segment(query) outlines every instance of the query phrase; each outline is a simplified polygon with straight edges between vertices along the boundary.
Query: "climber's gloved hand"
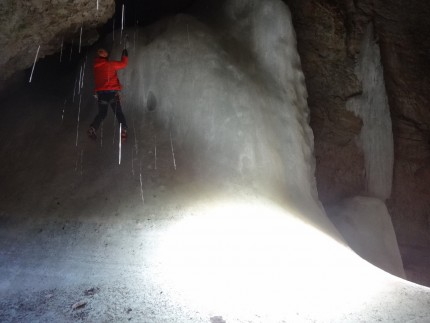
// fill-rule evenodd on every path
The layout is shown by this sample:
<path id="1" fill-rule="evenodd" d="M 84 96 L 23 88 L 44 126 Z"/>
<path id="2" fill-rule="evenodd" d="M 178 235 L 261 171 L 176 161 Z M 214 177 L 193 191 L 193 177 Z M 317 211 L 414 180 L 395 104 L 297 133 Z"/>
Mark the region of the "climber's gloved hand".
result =
<path id="1" fill-rule="evenodd" d="M 122 52 L 122 56 L 124 56 L 128 57 L 128 53 L 127 49 L 124 49 Z"/>

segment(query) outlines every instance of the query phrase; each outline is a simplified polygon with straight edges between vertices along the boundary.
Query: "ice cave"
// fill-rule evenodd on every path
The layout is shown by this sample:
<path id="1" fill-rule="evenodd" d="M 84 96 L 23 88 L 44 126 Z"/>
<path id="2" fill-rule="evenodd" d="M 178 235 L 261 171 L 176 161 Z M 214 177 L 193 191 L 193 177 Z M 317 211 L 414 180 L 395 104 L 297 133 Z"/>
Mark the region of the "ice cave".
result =
<path id="1" fill-rule="evenodd" d="M 430 104 L 430 36 L 430 5 L 421 1 L 343 0 L 146 0 L 3 0 L 0 4 L 0 132 L 1 136 L 0 191 L 0 322 L 430 322 Z M 116 93 L 127 121 L 127 139 L 113 105 L 91 139 L 87 133 L 104 100 L 95 88 L 95 61 L 101 47 L 109 54 L 107 61 L 119 61 L 127 54 L 127 66 L 116 73 L 123 88 Z"/>

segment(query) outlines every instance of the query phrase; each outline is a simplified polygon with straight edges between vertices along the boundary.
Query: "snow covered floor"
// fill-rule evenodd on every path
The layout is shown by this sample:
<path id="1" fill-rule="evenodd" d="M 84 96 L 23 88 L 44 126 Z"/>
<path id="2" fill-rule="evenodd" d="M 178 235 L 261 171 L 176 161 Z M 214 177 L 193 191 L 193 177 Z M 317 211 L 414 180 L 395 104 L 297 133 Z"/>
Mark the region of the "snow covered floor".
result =
<path id="1" fill-rule="evenodd" d="M 308 126 L 304 84 L 287 9 L 279 0 L 243 7 L 244 2 L 229 2 L 235 18 L 254 17 L 238 25 L 253 32 L 247 44 L 236 38 L 235 26 L 220 33 L 192 18 L 182 16 L 165 21 L 148 32 L 140 31 L 136 51 L 131 51 L 130 66 L 120 77 L 126 82 L 123 103 L 129 126 L 129 140 L 122 148 L 121 165 L 118 164 L 118 131 L 110 111 L 103 128 L 103 142 L 86 139 L 85 131 L 95 114 L 96 106 L 91 94 L 91 68 L 87 65 L 80 107 L 71 95 L 79 66 L 65 74 L 56 74 L 50 60 L 37 66 L 33 82 L 1 102 L 4 118 L 0 119 L 2 193 L 0 197 L 0 322 L 82 321 L 188 322 L 344 322 L 348 321 L 427 322 L 430 317 L 430 290 L 390 275 L 365 262 L 346 247 L 316 200 L 313 176 L 312 135 Z M 158 99 L 156 112 L 146 112 L 145 107 L 148 90 L 153 90 Z M 253 41 L 264 37 L 266 48 Z M 190 43 L 198 55 L 191 55 Z M 273 37 L 265 39 L 265 29 Z M 237 52 L 237 47 L 250 52 Z"/>

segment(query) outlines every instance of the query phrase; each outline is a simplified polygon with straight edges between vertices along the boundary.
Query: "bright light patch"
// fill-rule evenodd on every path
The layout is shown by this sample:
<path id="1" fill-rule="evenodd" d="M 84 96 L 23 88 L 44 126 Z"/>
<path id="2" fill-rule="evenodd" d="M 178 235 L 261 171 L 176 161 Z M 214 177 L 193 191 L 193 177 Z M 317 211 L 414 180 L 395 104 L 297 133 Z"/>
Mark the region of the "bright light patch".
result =
<path id="1" fill-rule="evenodd" d="M 209 311 L 220 310 L 238 315 L 257 313 L 275 319 L 293 315 L 298 312 L 307 313 L 313 317 L 333 317 L 333 310 L 343 306 L 342 311 L 355 309 L 374 296 L 382 288 L 381 273 L 358 257 L 351 251 L 317 230 L 305 224 L 295 216 L 276 206 L 265 203 L 247 201 L 246 203 L 228 202 L 210 207 L 201 207 L 193 211 L 193 215 L 180 221 L 166 232 L 161 239 L 157 253 L 158 273 L 161 285 L 180 301 L 199 309 Z"/>

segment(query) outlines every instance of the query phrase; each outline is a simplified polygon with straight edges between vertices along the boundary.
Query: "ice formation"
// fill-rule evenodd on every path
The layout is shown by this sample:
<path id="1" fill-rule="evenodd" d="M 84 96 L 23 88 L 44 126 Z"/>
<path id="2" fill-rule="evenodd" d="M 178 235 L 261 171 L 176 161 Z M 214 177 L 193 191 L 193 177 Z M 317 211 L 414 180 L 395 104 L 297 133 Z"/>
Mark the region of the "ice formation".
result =
<path id="1" fill-rule="evenodd" d="M 370 24 L 367 30 L 361 46 L 360 55 L 356 70 L 356 74 L 358 78 L 362 83 L 363 91 L 361 95 L 351 98 L 347 104 L 347 108 L 359 116 L 363 121 L 363 126 L 359 138 L 359 142 L 364 151 L 367 187 L 367 192 L 371 195 L 385 200 L 390 197 L 391 193 L 393 171 L 394 155 L 392 127 L 390 112 L 385 86 L 380 54 L 379 45 L 375 40 L 372 25 Z"/>
<path id="2" fill-rule="evenodd" d="M 145 44 L 150 36 L 141 34 L 134 49 L 130 53 L 129 67 L 119 74 L 126 86 L 122 92 L 138 111 L 145 110 L 150 93 L 154 93 L 157 103 L 157 115 L 179 144 L 182 157 L 187 159 L 181 164 L 211 181 L 216 180 L 280 193 L 298 207 L 308 209 L 315 213 L 321 214 L 317 197 L 314 178 L 313 135 L 308 123 L 307 95 L 296 46 L 295 36 L 288 8 L 280 1 L 231 1 L 225 4 L 226 20 L 221 28 L 203 24 L 189 16 L 179 15 L 171 22 L 166 30 L 152 42 Z M 115 46 L 112 57 L 119 56 L 122 48 Z"/>

